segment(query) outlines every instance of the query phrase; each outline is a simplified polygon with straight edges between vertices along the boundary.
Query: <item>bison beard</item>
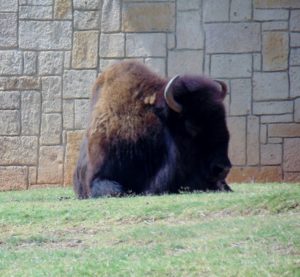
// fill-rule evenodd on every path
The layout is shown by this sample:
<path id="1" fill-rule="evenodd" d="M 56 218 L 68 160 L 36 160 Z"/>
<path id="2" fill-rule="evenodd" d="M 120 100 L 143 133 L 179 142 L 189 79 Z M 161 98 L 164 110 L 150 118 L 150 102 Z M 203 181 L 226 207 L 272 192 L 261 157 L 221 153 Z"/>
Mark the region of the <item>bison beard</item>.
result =
<path id="1" fill-rule="evenodd" d="M 195 191 L 231 191 L 225 180 L 231 166 L 228 156 L 229 133 L 226 124 L 223 101 L 226 95 L 227 89 L 225 83 L 198 76 L 177 76 L 169 81 L 160 77 L 140 63 L 129 61 L 116 64 L 108 68 L 96 81 L 93 91 L 89 124 L 86 136 L 83 140 L 80 151 L 80 155 L 74 175 L 74 189 L 79 198 L 123 195 L 128 193 L 145 194 L 177 193 L 182 190 Z"/>

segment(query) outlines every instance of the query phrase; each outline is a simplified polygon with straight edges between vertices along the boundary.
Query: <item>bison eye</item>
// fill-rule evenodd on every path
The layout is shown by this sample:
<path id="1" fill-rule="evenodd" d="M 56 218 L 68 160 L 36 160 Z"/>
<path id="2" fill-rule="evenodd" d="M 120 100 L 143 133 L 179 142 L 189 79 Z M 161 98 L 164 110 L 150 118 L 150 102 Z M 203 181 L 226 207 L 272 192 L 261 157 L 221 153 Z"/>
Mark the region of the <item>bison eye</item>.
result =
<path id="1" fill-rule="evenodd" d="M 187 132 L 193 137 L 194 137 L 200 133 L 201 132 L 201 128 L 198 126 L 197 126 L 190 121 L 186 120 L 188 121 L 185 121 L 185 127 Z"/>

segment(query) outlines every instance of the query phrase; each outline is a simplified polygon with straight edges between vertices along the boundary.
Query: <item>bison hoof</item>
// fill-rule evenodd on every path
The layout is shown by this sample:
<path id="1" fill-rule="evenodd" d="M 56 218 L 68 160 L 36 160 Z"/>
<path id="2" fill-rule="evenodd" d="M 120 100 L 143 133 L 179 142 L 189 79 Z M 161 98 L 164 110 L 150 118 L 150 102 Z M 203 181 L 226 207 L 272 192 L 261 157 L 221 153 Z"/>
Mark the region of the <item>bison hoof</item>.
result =
<path id="1" fill-rule="evenodd" d="M 96 179 L 92 182 L 91 191 L 91 197 L 96 198 L 96 197 L 111 196 L 119 196 L 123 194 L 123 190 L 121 185 L 117 182 L 108 180 L 104 180 Z"/>

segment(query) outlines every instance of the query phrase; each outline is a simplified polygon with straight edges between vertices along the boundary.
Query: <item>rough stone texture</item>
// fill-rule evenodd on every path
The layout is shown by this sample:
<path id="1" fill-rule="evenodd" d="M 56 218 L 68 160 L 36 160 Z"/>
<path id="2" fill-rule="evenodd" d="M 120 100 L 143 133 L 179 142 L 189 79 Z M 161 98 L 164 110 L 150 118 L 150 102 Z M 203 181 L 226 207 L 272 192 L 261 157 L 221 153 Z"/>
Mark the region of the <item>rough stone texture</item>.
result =
<path id="1" fill-rule="evenodd" d="M 61 106 L 62 86 L 62 82 L 61 77 L 56 77 L 52 76 L 50 77 L 46 77 L 42 78 L 42 110 L 44 113 L 55 112 L 61 112 L 62 108 Z"/>
<path id="2" fill-rule="evenodd" d="M 230 136 L 229 154 L 231 161 L 233 165 L 244 165 L 246 162 L 246 122 L 245 118 L 241 117 L 230 117 L 232 118 L 228 118 L 228 127 L 230 132 L 231 138 Z"/>
<path id="3" fill-rule="evenodd" d="M 300 10 L 291 10 L 290 25 L 290 30 L 293 31 L 300 31 Z"/>
<path id="4" fill-rule="evenodd" d="M 99 54 L 100 52 L 100 57 L 117 57 L 124 56 L 125 54 L 125 34 L 121 33 L 115 33 L 111 34 L 101 34 L 100 39 L 100 47 Z"/>
<path id="5" fill-rule="evenodd" d="M 41 96 L 39 92 L 33 91 L 22 91 L 21 94 L 21 104 L 22 108 L 21 113 L 22 131 L 22 135 L 39 135 L 40 131 L 40 124 L 41 102 Z"/>
<path id="6" fill-rule="evenodd" d="M 231 98 L 230 107 L 230 115 L 243 115 L 250 114 L 251 110 L 251 80 L 249 79 L 237 79 L 231 81 L 231 90 L 230 94 Z"/>
<path id="7" fill-rule="evenodd" d="M 97 31 L 81 31 L 79 32 L 74 32 L 74 42 L 72 54 L 72 64 L 73 68 L 94 68 L 97 66 L 97 62 L 98 40 L 98 36 L 99 32 Z"/>
<path id="8" fill-rule="evenodd" d="M 259 164 L 260 150 L 260 144 L 258 135 L 259 133 L 259 117 L 253 116 L 249 116 L 247 119 L 247 164 L 250 165 L 257 165 Z"/>
<path id="9" fill-rule="evenodd" d="M 251 52 L 260 51 L 261 47 L 260 30 L 260 23 L 213 23 L 205 25 L 206 41 L 206 48 L 208 53 L 230 53 L 228 52 L 236 53 Z M 240 43 L 231 43 L 234 41 L 238 41 Z"/>
<path id="10" fill-rule="evenodd" d="M 267 102 L 255 102 L 253 105 L 253 113 L 256 115 L 276 115 L 281 114 L 292 113 L 293 111 L 293 102 L 291 101 L 269 101 Z"/>
<path id="11" fill-rule="evenodd" d="M 29 187 L 31 185 L 35 185 L 37 182 L 37 167 L 28 167 L 28 183 Z"/>
<path id="12" fill-rule="evenodd" d="M 73 184 L 73 175 L 76 165 L 79 154 L 80 145 L 83 137 L 84 135 L 84 131 L 74 131 L 70 132 L 67 132 L 67 144 L 65 158 L 65 162 L 64 181 L 64 185 L 69 185 Z"/>
<path id="13" fill-rule="evenodd" d="M 211 74 L 213 77 L 224 78 L 228 78 L 233 77 L 237 78 L 242 77 L 251 77 L 252 69 L 252 56 L 248 54 L 237 54 L 231 55 L 225 54 L 227 55 L 212 55 L 211 60 Z"/>
<path id="14" fill-rule="evenodd" d="M 293 48 L 291 49 L 290 50 L 290 65 L 300 65 L 300 48 Z"/>
<path id="15" fill-rule="evenodd" d="M 78 129 L 85 129 L 87 128 L 88 118 L 88 113 L 90 105 L 90 103 L 89 99 L 76 99 L 75 102 L 75 128 Z"/>
<path id="16" fill-rule="evenodd" d="M 63 128 L 66 129 L 73 129 L 74 127 L 74 104 L 73 100 L 63 100 Z"/>
<path id="17" fill-rule="evenodd" d="M 290 46 L 293 47 L 300 47 L 300 33 L 290 33 Z"/>
<path id="18" fill-rule="evenodd" d="M 123 7 L 123 17 L 122 30 L 126 32 L 169 32 L 174 31 L 175 23 L 175 8 L 174 3 L 126 3 Z"/>
<path id="19" fill-rule="evenodd" d="M 288 33 L 284 32 L 265 32 L 263 35 L 263 51 L 262 49 L 263 57 L 263 70 L 268 71 L 286 70 L 288 67 L 289 44 Z"/>
<path id="20" fill-rule="evenodd" d="M 157 33 L 142 33 L 140 34 L 127 34 L 126 37 L 126 55 L 129 57 L 156 57 L 165 56 L 166 54 L 166 36 L 165 34 Z"/>
<path id="21" fill-rule="evenodd" d="M 281 164 L 282 160 L 281 161 L 282 148 L 281 144 L 265 144 L 261 145 L 261 164 L 264 165 L 277 165 Z"/>
<path id="22" fill-rule="evenodd" d="M 19 111 L 13 110 L 5 110 L 0 112 L 0 135 L 19 135 L 20 133 L 20 115 Z"/>
<path id="23" fill-rule="evenodd" d="M 289 73 L 290 77 L 290 93 L 292 97 L 300 96 L 300 66 L 296 67 L 290 67 Z"/>
<path id="24" fill-rule="evenodd" d="M 0 11 L 7 12 L 16 12 L 18 9 L 18 0 L 0 0 Z"/>
<path id="25" fill-rule="evenodd" d="M 5 92 L 0 92 L 0 110 L 11 109 L 19 109 L 20 107 L 20 93 L 17 91 L 3 91 Z"/>
<path id="26" fill-rule="evenodd" d="M 284 159 L 283 166 L 284 170 L 289 171 L 300 171 L 300 139 L 298 134 L 298 138 L 293 138 L 285 139 L 284 142 Z"/>
<path id="27" fill-rule="evenodd" d="M 296 122 L 300 122 L 300 98 L 297 98 L 295 101 L 295 120 Z M 1 103 L 1 99 L 0 101 Z"/>
<path id="28" fill-rule="evenodd" d="M 94 70 L 66 70 L 64 71 L 63 80 L 63 98 L 65 99 L 82 98 L 87 98 L 90 96 L 92 85 L 94 82 L 96 78 L 96 71 Z"/>
<path id="29" fill-rule="evenodd" d="M 72 17 L 72 0 L 54 0 L 54 18 L 57 19 L 71 19 Z"/>
<path id="30" fill-rule="evenodd" d="M 42 114 L 42 122 L 41 127 L 40 144 L 43 145 L 52 145 L 59 144 L 61 143 L 62 125 L 62 121 L 61 114 Z"/>
<path id="31" fill-rule="evenodd" d="M 190 1 L 182 0 L 177 0 L 177 10 L 181 11 L 185 11 L 192 10 L 200 9 L 201 5 L 201 2 L 198 0 L 188 0 Z"/>
<path id="32" fill-rule="evenodd" d="M 120 0 L 113 0 L 115 1 L 107 0 L 102 0 L 103 3 L 102 8 L 101 28 L 103 32 L 113 32 L 120 31 L 121 27 L 121 4 Z"/>
<path id="33" fill-rule="evenodd" d="M 7 137 L 0 137 L 0 148 L 1 158 L 0 165 L 35 165 L 37 162 L 38 142 L 37 137 L 31 136 Z"/>
<path id="34" fill-rule="evenodd" d="M 28 51 L 24 52 L 24 66 L 23 73 L 27 75 L 32 75 L 36 73 L 37 71 L 37 53 L 33 51 Z"/>
<path id="35" fill-rule="evenodd" d="M 44 146 L 40 147 L 39 165 L 38 172 L 38 178 L 37 182 L 39 183 L 50 184 L 62 184 L 63 180 L 63 147 L 61 146 Z"/>
<path id="36" fill-rule="evenodd" d="M 284 175 L 284 181 L 286 182 L 299 183 L 300 175 L 300 173 L 298 172 L 285 172 Z"/>
<path id="37" fill-rule="evenodd" d="M 287 20 L 289 16 L 289 12 L 288 10 L 278 9 L 279 10 L 272 9 L 274 10 L 269 9 L 263 10 L 265 9 L 255 9 L 254 12 L 254 20 L 260 21 L 279 20 Z"/>
<path id="38" fill-rule="evenodd" d="M 52 17 L 52 6 L 20 6 L 19 11 L 19 18 L 22 19 L 51 19 Z"/>
<path id="39" fill-rule="evenodd" d="M 0 47 L 3 48 L 16 47 L 17 45 L 17 17 L 16 13 L 0 13 Z M 8 0 L 3 0 L 6 1 Z"/>
<path id="40" fill-rule="evenodd" d="M 6 167 L 0 166 L 0 191 L 26 189 L 27 187 L 27 177 L 28 173 L 27 171 L 27 167 L 22 166 L 12 166 Z"/>
<path id="41" fill-rule="evenodd" d="M 296 8 L 300 8 L 300 2 L 297 0 L 254 0 L 254 7 L 257 8 Z"/>
<path id="42" fill-rule="evenodd" d="M 0 75 L 0 91 L 3 90 L 30 90 L 39 89 L 40 87 L 40 82 L 39 78 L 35 77 L 24 76 L 18 77 L 1 77 Z"/>
<path id="43" fill-rule="evenodd" d="M 74 9 L 96 9 L 100 8 L 101 1 L 104 2 L 104 0 L 90 0 L 86 1 L 78 0 L 73 0 L 73 5 Z"/>
<path id="44" fill-rule="evenodd" d="M 263 115 L 259 118 L 261 118 L 261 123 L 273 123 L 292 122 L 293 120 L 293 114 L 273 115 L 275 114 L 271 115 Z"/>
<path id="45" fill-rule="evenodd" d="M 270 124 L 268 129 L 268 133 L 270 137 L 300 137 L 300 124 L 294 123 L 290 123 L 286 124 Z"/>
<path id="46" fill-rule="evenodd" d="M 253 94 L 254 100 L 267 100 L 282 99 L 286 99 L 288 96 L 289 89 L 288 84 L 288 75 L 284 72 L 269 72 L 267 73 L 254 73 L 253 82 Z"/>
<path id="47" fill-rule="evenodd" d="M 201 20 L 201 16 L 200 11 L 190 11 L 186 12 L 177 12 L 177 23 L 176 27 L 177 41 L 177 49 L 203 49 L 204 43 L 204 32 L 203 28 L 199 23 Z M 190 26 L 195 26 L 191 29 Z"/>
<path id="48" fill-rule="evenodd" d="M 262 25 L 262 30 L 265 31 L 273 31 L 271 30 L 275 31 L 276 29 L 276 31 L 281 30 L 287 31 L 288 29 L 288 22 L 284 21 L 274 21 L 276 22 L 272 21 L 274 22 L 264 22 Z"/>
<path id="49" fill-rule="evenodd" d="M 177 74 L 187 73 L 194 74 L 201 74 L 203 69 L 203 51 L 195 50 L 186 50 L 182 51 L 169 51 L 168 58 L 168 76 L 173 76 Z"/>
<path id="50" fill-rule="evenodd" d="M 50 50 L 59 49 L 71 49 L 72 30 L 72 26 L 71 22 L 65 21 L 20 21 L 19 26 L 19 43 L 20 47 L 24 49 Z"/>
<path id="51" fill-rule="evenodd" d="M 228 21 L 229 17 L 229 0 L 204 0 L 203 2 L 204 18 L 204 22 L 213 22 L 224 21 Z"/>
<path id="52" fill-rule="evenodd" d="M 57 51 L 44 51 L 46 52 L 41 52 L 40 51 L 38 60 L 39 72 L 40 75 L 61 75 L 63 70 L 63 52 Z"/>
<path id="53" fill-rule="evenodd" d="M 146 58 L 145 60 L 145 64 L 151 68 L 152 70 L 161 75 L 164 76 L 166 75 L 166 64 L 165 59 L 161 58 Z"/>
<path id="54" fill-rule="evenodd" d="M 22 53 L 18 51 L 13 51 L 9 50 L 7 51 L 0 51 L 0 62 L 1 60 L 0 67 L 0 75 L 18 75 L 22 73 Z"/>
<path id="55" fill-rule="evenodd" d="M 100 13 L 97 11 L 75 11 L 74 14 L 74 28 L 77 30 L 91 30 L 95 29 L 95 30 L 99 29 L 100 25 Z"/>
<path id="56" fill-rule="evenodd" d="M 231 3 L 230 17 L 231 21 L 247 21 L 251 19 L 252 7 L 252 0 L 232 0 Z"/>

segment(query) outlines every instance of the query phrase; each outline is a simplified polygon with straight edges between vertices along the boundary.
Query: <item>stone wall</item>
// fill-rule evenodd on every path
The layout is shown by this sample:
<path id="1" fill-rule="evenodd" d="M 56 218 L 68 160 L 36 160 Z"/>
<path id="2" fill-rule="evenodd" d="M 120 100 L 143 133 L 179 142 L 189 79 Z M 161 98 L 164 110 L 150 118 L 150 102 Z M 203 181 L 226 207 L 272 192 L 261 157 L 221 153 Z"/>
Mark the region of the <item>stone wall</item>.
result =
<path id="1" fill-rule="evenodd" d="M 98 73 L 115 61 L 126 59 L 138 59 L 163 75 L 170 76 L 180 73 L 203 73 L 226 81 L 230 89 L 226 104 L 229 117 L 228 122 L 231 133 L 230 156 L 235 166 L 229 179 L 233 181 L 300 181 L 300 1 L 292 0 L 152 0 L 144 1 L 124 0 L 0 0 L 0 190 L 11 189 L 22 189 L 43 185 L 69 185 L 72 181 L 72 173 L 76 160 L 79 146 L 86 124 L 91 86 Z"/>

